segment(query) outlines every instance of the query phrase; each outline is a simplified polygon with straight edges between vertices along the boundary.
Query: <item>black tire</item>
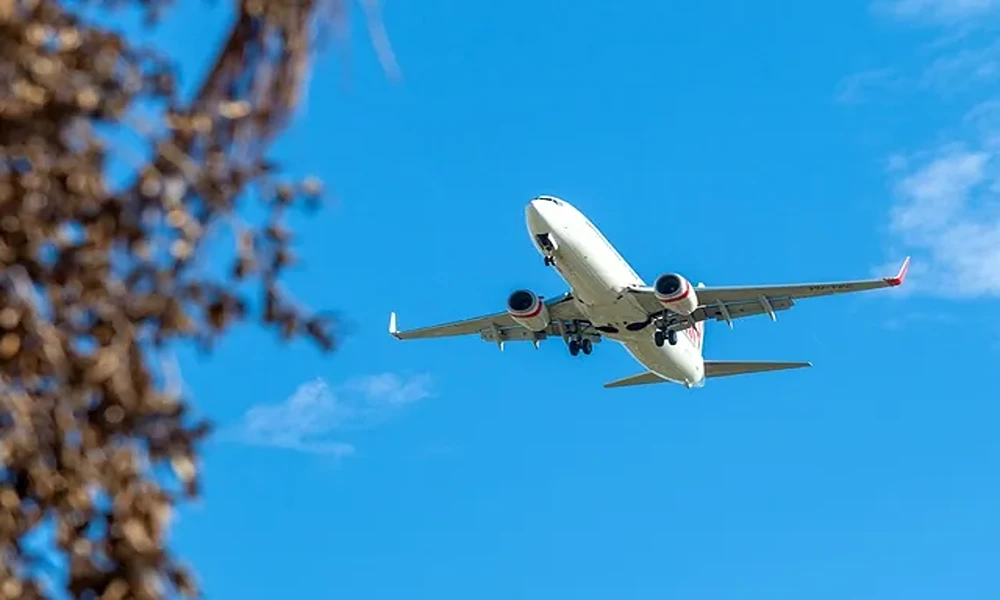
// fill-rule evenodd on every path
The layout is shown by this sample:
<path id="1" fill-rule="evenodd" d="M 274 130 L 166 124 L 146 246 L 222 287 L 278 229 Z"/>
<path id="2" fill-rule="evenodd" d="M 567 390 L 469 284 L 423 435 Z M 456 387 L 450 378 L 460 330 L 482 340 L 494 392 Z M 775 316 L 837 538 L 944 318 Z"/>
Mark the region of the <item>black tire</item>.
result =
<path id="1" fill-rule="evenodd" d="M 661 330 L 656 330 L 654 333 L 654 342 L 657 347 L 662 347 L 664 343 L 664 332 Z"/>
<path id="2" fill-rule="evenodd" d="M 677 332 L 674 330 L 670 330 L 667 335 L 668 341 L 671 346 L 676 345 L 677 341 Z"/>
<path id="3" fill-rule="evenodd" d="M 585 355 L 591 355 L 593 348 L 592 341 L 589 339 L 584 339 L 581 343 L 581 349 Z"/>
<path id="4" fill-rule="evenodd" d="M 572 356 L 577 356 L 581 350 L 580 345 L 576 340 L 571 340 L 568 345 L 569 347 L 569 351 Z"/>

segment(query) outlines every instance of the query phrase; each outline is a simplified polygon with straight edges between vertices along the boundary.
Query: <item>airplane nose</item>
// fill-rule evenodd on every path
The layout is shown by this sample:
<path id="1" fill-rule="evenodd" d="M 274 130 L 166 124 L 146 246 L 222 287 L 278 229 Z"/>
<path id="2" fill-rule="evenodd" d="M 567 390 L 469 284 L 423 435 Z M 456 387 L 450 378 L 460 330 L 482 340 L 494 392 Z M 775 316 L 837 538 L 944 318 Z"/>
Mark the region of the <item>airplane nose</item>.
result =
<path id="1" fill-rule="evenodd" d="M 544 202 L 536 199 L 529 202 L 526 207 L 525 214 L 528 227 L 532 232 L 542 232 L 546 231 L 544 212 Z"/>

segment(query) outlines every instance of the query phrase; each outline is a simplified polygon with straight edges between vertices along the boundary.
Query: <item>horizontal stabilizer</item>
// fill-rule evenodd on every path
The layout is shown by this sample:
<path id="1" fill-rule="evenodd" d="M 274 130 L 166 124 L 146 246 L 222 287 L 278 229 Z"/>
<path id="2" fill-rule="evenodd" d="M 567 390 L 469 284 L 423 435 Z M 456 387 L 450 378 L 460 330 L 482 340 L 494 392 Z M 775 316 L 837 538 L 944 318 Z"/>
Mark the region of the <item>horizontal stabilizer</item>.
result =
<path id="1" fill-rule="evenodd" d="M 639 374 L 627 377 L 604 384 L 604 388 L 611 388 L 631 386 L 658 383 L 665 383 L 669 381 L 652 372 L 645 372 Z"/>
<path id="2" fill-rule="evenodd" d="M 705 361 L 705 379 L 711 378 L 752 373 L 793 369 L 813 366 L 810 362 L 776 362 L 754 361 Z M 604 388 L 614 388 L 661 383 L 665 383 L 669 381 L 652 372 L 646 372 L 630 376 L 604 384 Z"/>
<path id="3" fill-rule="evenodd" d="M 753 373 L 801 368 L 813 366 L 810 362 L 775 362 L 753 361 L 705 361 L 705 377 L 710 378 Z"/>

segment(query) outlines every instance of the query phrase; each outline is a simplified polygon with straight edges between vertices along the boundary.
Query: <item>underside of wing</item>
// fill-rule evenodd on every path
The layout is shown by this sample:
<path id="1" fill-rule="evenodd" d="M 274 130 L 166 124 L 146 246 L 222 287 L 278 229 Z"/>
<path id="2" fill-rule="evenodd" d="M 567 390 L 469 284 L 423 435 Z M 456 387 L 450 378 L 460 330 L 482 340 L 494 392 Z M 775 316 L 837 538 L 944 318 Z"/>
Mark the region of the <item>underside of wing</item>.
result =
<path id="1" fill-rule="evenodd" d="M 693 289 L 699 306 L 690 316 L 680 317 L 670 328 L 683 329 L 701 321 L 710 319 L 724 321 L 731 325 L 734 319 L 767 313 L 772 320 L 776 320 L 776 313 L 791 308 L 798 299 L 900 286 L 905 279 L 910 260 L 908 256 L 895 276 L 876 279 L 819 283 L 754 286 L 727 286 L 717 287 L 700 285 Z M 640 305 L 652 316 L 669 313 L 651 286 L 643 286 L 628 290 Z"/>
<path id="2" fill-rule="evenodd" d="M 551 319 L 547 326 L 541 331 L 533 331 L 522 326 L 507 312 L 501 312 L 443 324 L 403 331 L 397 329 L 397 318 L 395 312 L 390 315 L 389 333 L 401 340 L 449 337 L 477 334 L 487 341 L 501 343 L 511 341 L 540 341 L 552 336 L 561 337 L 566 333 L 574 333 L 580 328 L 581 337 L 591 339 L 592 342 L 601 342 L 601 336 L 582 315 L 571 294 L 567 293 L 544 302 Z"/>
<path id="3" fill-rule="evenodd" d="M 907 257 L 895 276 L 863 280 L 777 285 L 704 287 L 695 289 L 700 303 L 707 305 L 719 303 L 742 302 L 762 298 L 780 298 L 799 299 L 838 294 L 851 293 L 900 286 L 904 282 L 911 258 Z"/>
<path id="4" fill-rule="evenodd" d="M 390 314 L 390 333 L 395 337 L 402 340 L 460 336 L 478 333 L 486 329 L 497 328 L 507 328 L 516 326 L 516 324 L 508 313 L 502 312 L 436 325 L 404 331 L 398 331 L 396 313 Z"/>
<path id="5" fill-rule="evenodd" d="M 775 313 L 792 308 L 795 303 L 791 298 L 769 298 L 757 298 L 734 301 L 722 302 L 699 306 L 694 312 L 685 317 L 677 315 L 678 320 L 667 328 L 679 330 L 689 327 L 698 322 L 709 320 L 725 321 L 731 325 L 733 320 L 756 315 L 767 314 L 774 318 Z M 652 291 L 645 288 L 633 288 L 632 292 L 642 308 L 652 317 L 668 312 L 663 306 Z M 701 300 L 699 287 L 699 301 Z"/>

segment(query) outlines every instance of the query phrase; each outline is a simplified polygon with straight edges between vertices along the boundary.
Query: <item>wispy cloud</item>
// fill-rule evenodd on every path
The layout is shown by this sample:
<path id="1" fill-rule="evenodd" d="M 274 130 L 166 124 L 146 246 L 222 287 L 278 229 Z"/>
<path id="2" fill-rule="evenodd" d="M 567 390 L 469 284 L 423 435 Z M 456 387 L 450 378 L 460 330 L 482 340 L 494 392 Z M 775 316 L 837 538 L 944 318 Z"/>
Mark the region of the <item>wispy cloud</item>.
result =
<path id="1" fill-rule="evenodd" d="M 834 97 L 841 103 L 854 104 L 870 99 L 878 92 L 931 90 L 940 95 L 949 97 L 975 90 L 980 86 L 993 83 L 1000 79 L 1000 44 L 993 32 L 1000 23 L 1000 0 L 871 0 L 870 7 L 875 14 L 894 23 L 915 25 L 933 32 L 939 36 L 936 40 L 919 48 L 918 55 L 929 53 L 928 61 L 914 70 L 885 65 L 844 77 L 838 84 Z"/>
<path id="2" fill-rule="evenodd" d="M 973 20 L 993 15 L 1000 11 L 1000 0 L 873 0 L 872 5 L 873 10 L 878 14 L 900 20 L 921 23 L 943 25 L 954 25 L 963 24 Z"/>
<path id="3" fill-rule="evenodd" d="M 843 78 L 838 85 L 834 96 L 838 102 L 850 104 L 858 103 L 867 99 L 870 93 L 877 91 L 884 91 L 888 89 L 898 88 L 904 81 L 893 69 L 883 68 L 856 73 Z"/>
<path id="4" fill-rule="evenodd" d="M 345 385 L 346 389 L 359 392 L 373 403 L 394 406 L 401 406 L 430 397 L 429 387 L 430 381 L 429 376 L 423 375 L 406 379 L 394 373 L 384 373 L 350 381 Z"/>
<path id="5" fill-rule="evenodd" d="M 949 45 L 942 45 L 933 50 L 927 63 L 908 72 L 888 67 L 863 71 L 846 76 L 837 85 L 833 95 L 836 101 L 843 104 L 858 104 L 874 99 L 885 99 L 887 92 L 900 93 L 930 91 L 942 97 L 952 98 L 962 94 L 975 93 L 980 90 L 987 89 L 1000 79 L 1000 42 L 979 43 L 971 42 L 960 48 Z"/>
<path id="6" fill-rule="evenodd" d="M 890 229 L 893 243 L 907 248 L 923 260 L 925 268 L 914 276 L 914 284 L 921 292 L 954 297 L 1000 296 L 1000 149 L 988 142 L 997 132 L 984 131 L 979 144 L 946 144 L 934 150 L 930 156 L 914 158 L 905 168 L 893 172 L 895 203 L 890 212 Z"/>
<path id="7" fill-rule="evenodd" d="M 984 46 L 975 46 L 941 54 L 931 62 L 923 72 L 920 83 L 924 86 L 932 88 L 938 92 L 951 95 L 957 92 L 969 91 L 977 86 L 990 83 L 1000 78 L 1000 42 L 994 42 Z"/>
<path id="8" fill-rule="evenodd" d="M 978 133 L 983 147 L 989 149 L 1000 149 L 1000 98 L 983 101 L 968 111 L 963 119 L 963 123 Z"/>
<path id="9" fill-rule="evenodd" d="M 907 75 L 894 76 L 910 92 L 931 91 L 940 96 L 963 97 L 976 108 L 955 115 L 955 126 L 945 132 L 935 132 L 938 141 L 929 150 L 895 153 L 886 159 L 886 172 L 891 184 L 893 200 L 887 217 L 889 235 L 887 241 L 895 256 L 904 251 L 914 256 L 907 292 L 949 297 L 1000 297 L 1000 101 L 995 84 L 1000 78 L 1000 44 L 990 34 L 990 25 L 1000 19 L 1000 0 L 872 0 L 871 7 L 878 16 L 899 22 L 918 25 L 944 35 L 942 40 L 923 49 L 930 51 L 926 62 Z M 879 77 L 858 75 L 857 82 L 877 82 Z M 882 69 L 872 74 L 897 73 L 891 69 Z"/>
<path id="10" fill-rule="evenodd" d="M 384 373 L 350 380 L 335 389 L 322 377 L 302 384 L 284 402 L 259 404 L 250 408 L 239 422 L 226 430 L 220 436 L 225 440 L 248 444 L 326 455 L 341 458 L 355 454 L 355 446 L 341 438 L 346 431 L 374 426 L 394 416 L 400 408 L 431 396 L 429 375 L 403 377 L 393 373 Z"/>

